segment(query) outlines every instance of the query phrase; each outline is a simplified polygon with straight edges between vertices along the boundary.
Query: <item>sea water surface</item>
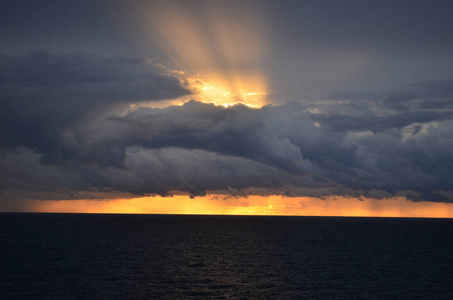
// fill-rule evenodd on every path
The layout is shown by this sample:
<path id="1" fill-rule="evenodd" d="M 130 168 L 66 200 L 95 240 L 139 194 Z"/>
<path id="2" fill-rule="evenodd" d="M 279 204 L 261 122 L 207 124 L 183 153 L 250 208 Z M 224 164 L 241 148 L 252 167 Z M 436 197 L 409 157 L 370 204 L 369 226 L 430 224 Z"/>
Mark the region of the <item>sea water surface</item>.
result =
<path id="1" fill-rule="evenodd" d="M 205 216 L 169 215 L 49 214 L 2 213 L 0 217 L 0 299 L 453 299 L 453 219 L 348 218 L 312 217 Z"/>

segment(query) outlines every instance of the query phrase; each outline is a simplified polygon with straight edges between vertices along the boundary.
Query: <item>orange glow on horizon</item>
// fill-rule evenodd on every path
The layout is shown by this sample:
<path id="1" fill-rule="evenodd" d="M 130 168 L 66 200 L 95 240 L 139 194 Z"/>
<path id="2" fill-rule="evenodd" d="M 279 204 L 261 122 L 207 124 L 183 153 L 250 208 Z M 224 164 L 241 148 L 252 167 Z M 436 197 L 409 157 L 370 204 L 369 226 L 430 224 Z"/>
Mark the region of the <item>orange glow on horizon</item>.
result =
<path id="1" fill-rule="evenodd" d="M 302 197 L 262 196 L 236 197 L 226 197 L 222 195 L 211 195 L 192 198 L 182 195 L 176 195 L 172 197 L 147 197 L 128 199 L 102 200 L 67 200 L 53 201 L 29 200 L 22 203 L 22 209 L 12 210 L 14 211 L 68 213 L 118 213 L 141 214 L 197 214 L 220 215 L 282 215 L 305 216 L 347 216 L 370 217 L 416 217 L 439 218 L 453 218 L 453 204 L 430 202 L 412 202 L 401 197 L 389 199 L 369 199 L 361 200 L 343 197 L 329 197 L 324 200 L 317 198 Z"/>

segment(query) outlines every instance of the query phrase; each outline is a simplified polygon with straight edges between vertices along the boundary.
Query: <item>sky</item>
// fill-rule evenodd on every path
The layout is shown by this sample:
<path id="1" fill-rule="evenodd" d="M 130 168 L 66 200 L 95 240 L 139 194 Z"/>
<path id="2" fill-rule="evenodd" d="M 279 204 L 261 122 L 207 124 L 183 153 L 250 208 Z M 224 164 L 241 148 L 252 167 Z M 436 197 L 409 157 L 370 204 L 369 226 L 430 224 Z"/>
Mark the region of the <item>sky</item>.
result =
<path id="1" fill-rule="evenodd" d="M 99 212 L 220 214 L 261 214 L 432 217 L 453 217 L 453 34 L 451 1 L 272 1 L 162 0 L 144 1 L 6 1 L 0 5 L 0 211 Z"/>

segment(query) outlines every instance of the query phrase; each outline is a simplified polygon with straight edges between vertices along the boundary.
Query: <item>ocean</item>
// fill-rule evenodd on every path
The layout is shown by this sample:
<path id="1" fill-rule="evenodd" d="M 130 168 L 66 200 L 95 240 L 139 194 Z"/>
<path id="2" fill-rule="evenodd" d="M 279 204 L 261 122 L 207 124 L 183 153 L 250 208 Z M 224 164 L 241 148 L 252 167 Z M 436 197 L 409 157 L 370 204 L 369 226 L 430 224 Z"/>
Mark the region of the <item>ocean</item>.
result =
<path id="1" fill-rule="evenodd" d="M 352 218 L 338 217 L 213 216 L 179 215 L 54 214 L 1 213 L 0 218 L 0 299 L 453 299 L 453 219 Z"/>

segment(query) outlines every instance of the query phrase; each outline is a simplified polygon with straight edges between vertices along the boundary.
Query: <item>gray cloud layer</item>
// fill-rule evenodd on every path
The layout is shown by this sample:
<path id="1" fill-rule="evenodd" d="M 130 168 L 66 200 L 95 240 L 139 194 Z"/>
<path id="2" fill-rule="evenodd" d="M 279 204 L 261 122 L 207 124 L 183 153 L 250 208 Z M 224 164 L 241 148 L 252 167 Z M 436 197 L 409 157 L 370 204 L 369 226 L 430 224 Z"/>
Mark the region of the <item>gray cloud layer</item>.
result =
<path id="1" fill-rule="evenodd" d="M 453 127 L 452 112 L 444 106 L 426 109 L 419 105 L 408 105 L 406 109 L 392 109 L 391 96 L 383 99 L 358 101 L 299 103 L 294 102 L 279 106 L 266 106 L 260 109 L 253 109 L 241 105 L 228 108 L 192 101 L 183 105 L 159 109 L 144 107 L 119 113 L 106 107 L 102 110 L 95 110 L 77 122 L 70 122 L 60 127 L 53 137 L 55 141 L 53 149 L 4 146 L 1 155 L 1 188 L 4 198 L 80 198 L 89 193 L 102 197 L 102 193 L 123 195 L 167 194 L 177 191 L 196 196 L 213 190 L 235 195 L 258 194 L 280 194 L 292 196 L 317 196 L 336 195 L 367 196 L 379 198 L 402 194 L 412 200 L 443 201 L 450 202 L 453 183 Z M 444 94 L 428 99 L 424 90 L 438 88 L 431 82 L 428 88 L 418 83 L 412 97 L 403 101 L 413 103 L 425 101 L 452 100 Z"/>

